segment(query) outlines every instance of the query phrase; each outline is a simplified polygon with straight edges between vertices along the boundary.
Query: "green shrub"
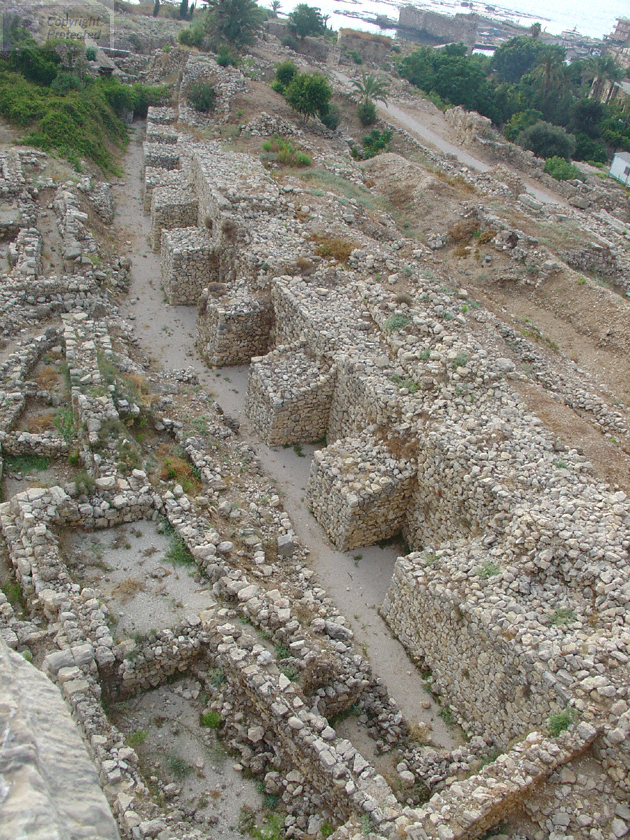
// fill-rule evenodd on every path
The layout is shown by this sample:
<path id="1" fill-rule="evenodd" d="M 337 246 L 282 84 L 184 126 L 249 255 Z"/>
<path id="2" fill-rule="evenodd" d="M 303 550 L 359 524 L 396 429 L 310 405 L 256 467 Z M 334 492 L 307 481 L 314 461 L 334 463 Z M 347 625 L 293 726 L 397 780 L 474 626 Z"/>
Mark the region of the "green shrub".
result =
<path id="1" fill-rule="evenodd" d="M 539 158 L 560 157 L 569 161 L 576 147 L 576 141 L 574 136 L 567 133 L 565 129 L 542 120 L 540 120 L 523 130 L 518 136 L 517 141 L 519 145 L 530 150 Z"/>
<path id="2" fill-rule="evenodd" d="M 189 88 L 187 94 L 187 101 L 197 112 L 207 112 L 214 110 L 216 94 L 215 89 L 212 85 L 206 82 L 194 82 Z"/>
<path id="3" fill-rule="evenodd" d="M 395 332 L 400 330 L 412 322 L 412 319 L 408 316 L 400 314 L 394 314 L 389 317 L 385 323 L 384 328 L 385 332 Z"/>
<path id="4" fill-rule="evenodd" d="M 283 94 L 284 92 L 298 72 L 298 67 L 290 60 L 277 65 L 274 82 L 275 86 L 272 84 L 273 89 Z"/>
<path id="5" fill-rule="evenodd" d="M 51 91 L 58 93 L 64 94 L 74 90 L 81 90 L 84 88 L 84 84 L 75 74 L 65 71 L 61 71 L 53 81 L 50 86 Z"/>
<path id="6" fill-rule="evenodd" d="M 194 24 L 179 32 L 178 39 L 181 45 L 199 48 L 202 44 L 204 37 L 204 31 L 201 25 L 197 22 Z"/>
<path id="7" fill-rule="evenodd" d="M 86 80 L 83 90 L 69 89 L 62 92 L 34 83 L 18 73 L 0 72 L 0 114 L 11 123 L 32 129 L 21 142 L 48 151 L 54 150 L 79 168 L 83 157 L 89 159 L 105 171 L 118 172 L 112 147 L 124 148 L 128 138 L 127 129 L 118 117 L 124 108 L 146 110 L 146 104 L 158 104 L 164 100 L 166 88 L 141 85 L 124 85 L 116 79 Z M 75 83 L 67 81 L 70 74 L 61 74 L 60 88 L 72 87 Z"/>
<path id="8" fill-rule="evenodd" d="M 330 105 L 327 113 L 320 117 L 323 124 L 330 129 L 334 131 L 338 126 L 341 119 L 341 113 L 339 109 L 336 105 Z"/>
<path id="9" fill-rule="evenodd" d="M 97 51 L 95 47 L 90 46 L 86 48 L 86 59 L 89 61 L 95 61 L 97 56 Z"/>
<path id="10" fill-rule="evenodd" d="M 221 724 L 221 717 L 219 713 L 215 711 L 207 711 L 201 715 L 201 722 L 202 726 L 213 729 L 219 728 Z"/>
<path id="11" fill-rule="evenodd" d="M 385 129 L 382 133 L 377 129 L 372 129 L 369 135 L 364 136 L 362 143 L 363 148 L 361 157 L 364 159 L 369 159 L 384 151 L 388 151 L 390 142 L 392 137 L 392 133 L 390 129 Z"/>
<path id="12" fill-rule="evenodd" d="M 358 105 L 358 116 L 361 123 L 364 127 L 371 125 L 376 121 L 377 115 L 375 103 L 372 101 L 366 101 L 368 102 L 363 102 Z"/>
<path id="13" fill-rule="evenodd" d="M 357 65 L 361 65 L 363 64 L 363 60 L 359 53 L 355 50 L 352 50 L 348 52 L 348 54 L 353 60 L 353 62 Z"/>
<path id="14" fill-rule="evenodd" d="M 329 110 L 329 104 L 332 93 L 332 87 L 325 77 L 317 73 L 312 74 L 298 73 L 292 80 L 285 92 L 285 98 L 292 109 L 303 115 L 306 121 L 314 115 L 325 116 Z"/>
<path id="15" fill-rule="evenodd" d="M 61 64 L 61 58 L 50 44 L 39 47 L 35 41 L 29 38 L 24 43 L 20 44 L 13 49 L 9 60 L 9 68 L 18 72 L 28 80 L 40 85 L 50 85 L 57 75 Z"/>
<path id="16" fill-rule="evenodd" d="M 291 142 L 287 139 L 276 135 L 269 140 L 263 142 L 262 146 L 263 150 L 271 158 L 284 165 L 303 167 L 311 165 L 311 159 L 306 153 L 296 150 Z"/>
<path id="17" fill-rule="evenodd" d="M 549 731 L 552 737 L 556 737 L 569 728 L 569 727 L 573 721 L 573 714 L 571 709 L 567 707 L 563 711 L 550 715 L 547 721 Z"/>
<path id="18" fill-rule="evenodd" d="M 223 45 L 219 50 L 216 58 L 217 64 L 223 67 L 230 66 L 238 67 L 238 56 L 231 51 L 227 46 Z"/>
<path id="19" fill-rule="evenodd" d="M 558 181 L 563 181 L 577 179 L 584 181 L 587 179 L 578 167 L 561 157 L 554 156 L 547 159 L 545 163 L 544 171 Z"/>

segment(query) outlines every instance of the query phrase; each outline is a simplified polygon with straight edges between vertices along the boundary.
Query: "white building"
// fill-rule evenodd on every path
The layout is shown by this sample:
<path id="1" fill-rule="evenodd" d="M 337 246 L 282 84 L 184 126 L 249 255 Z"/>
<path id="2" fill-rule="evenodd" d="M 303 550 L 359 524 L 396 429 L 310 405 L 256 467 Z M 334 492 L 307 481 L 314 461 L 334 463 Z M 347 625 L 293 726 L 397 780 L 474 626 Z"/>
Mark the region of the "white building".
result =
<path id="1" fill-rule="evenodd" d="M 626 152 L 617 152 L 614 156 L 609 172 L 610 176 L 627 186 L 630 186 L 630 153 Z"/>

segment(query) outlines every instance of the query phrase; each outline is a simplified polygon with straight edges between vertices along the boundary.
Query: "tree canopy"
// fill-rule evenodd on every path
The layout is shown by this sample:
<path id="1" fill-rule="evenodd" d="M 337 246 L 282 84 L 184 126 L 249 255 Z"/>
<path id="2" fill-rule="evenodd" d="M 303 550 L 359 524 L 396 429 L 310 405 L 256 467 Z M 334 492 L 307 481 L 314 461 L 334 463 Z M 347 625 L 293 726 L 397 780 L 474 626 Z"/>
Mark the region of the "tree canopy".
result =
<path id="1" fill-rule="evenodd" d="M 253 44 L 256 36 L 261 28 L 267 12 L 252 0 L 211 0 L 208 7 L 207 28 L 214 41 L 218 43 L 227 43 L 237 48 Z"/>
<path id="2" fill-rule="evenodd" d="M 288 25 L 289 30 L 303 41 L 308 36 L 316 36 L 326 33 L 326 19 L 318 8 L 312 7 L 302 2 L 289 14 Z"/>
<path id="3" fill-rule="evenodd" d="M 317 73 L 312 74 L 298 73 L 293 78 L 286 90 L 285 95 L 287 101 L 291 108 L 304 116 L 306 122 L 311 117 L 317 115 L 323 117 L 328 113 L 330 100 L 332 95 L 332 87 L 325 77 Z"/>
<path id="4" fill-rule="evenodd" d="M 440 51 L 423 46 L 398 62 L 399 74 L 424 91 L 439 106 L 460 105 L 490 118 L 496 126 L 504 126 L 505 136 L 512 141 L 529 138 L 528 129 L 539 121 L 566 129 L 565 134 L 574 135 L 569 144 L 576 159 L 603 161 L 617 149 L 630 150 L 630 119 L 616 103 L 606 104 L 606 83 L 620 79 L 623 73 L 611 55 L 606 55 L 567 63 L 565 50 L 561 46 L 544 44 L 540 39 L 540 29 L 531 29 L 531 36 L 514 37 L 498 48 L 491 59 L 467 54 L 465 45 L 450 45 Z M 552 156 L 565 157 L 566 141 L 562 141 Z"/>

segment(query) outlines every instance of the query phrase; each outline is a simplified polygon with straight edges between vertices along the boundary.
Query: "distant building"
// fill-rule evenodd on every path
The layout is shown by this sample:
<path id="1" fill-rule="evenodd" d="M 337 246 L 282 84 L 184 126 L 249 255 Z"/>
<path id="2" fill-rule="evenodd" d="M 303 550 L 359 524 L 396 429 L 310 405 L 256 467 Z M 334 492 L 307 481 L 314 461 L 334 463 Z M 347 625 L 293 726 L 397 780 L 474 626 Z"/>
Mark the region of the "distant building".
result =
<path id="1" fill-rule="evenodd" d="M 610 176 L 621 182 L 626 186 L 630 186 L 630 153 L 626 152 L 617 152 L 614 156 L 609 172 Z"/>
<path id="2" fill-rule="evenodd" d="M 620 63 L 622 67 L 630 67 L 630 18 L 618 18 L 615 29 L 609 36 L 605 36 L 604 39 L 608 52 Z"/>

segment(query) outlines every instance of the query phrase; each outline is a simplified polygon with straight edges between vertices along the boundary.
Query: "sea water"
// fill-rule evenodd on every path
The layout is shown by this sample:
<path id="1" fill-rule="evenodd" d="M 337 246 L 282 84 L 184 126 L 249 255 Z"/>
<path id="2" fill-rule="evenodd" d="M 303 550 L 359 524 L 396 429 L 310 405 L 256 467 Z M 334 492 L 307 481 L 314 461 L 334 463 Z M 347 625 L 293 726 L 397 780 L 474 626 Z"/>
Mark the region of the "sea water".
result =
<path id="1" fill-rule="evenodd" d="M 630 17 L 630 0 L 606 0 L 602 3 L 595 3 L 591 0 L 501 0 L 497 3 L 474 0 L 428 0 L 424 2 L 409 3 L 441 13 L 451 15 L 473 11 L 488 17 L 528 26 L 535 22 L 540 22 L 544 30 L 555 35 L 575 29 L 584 36 L 600 38 L 611 33 L 615 25 L 616 18 L 623 16 Z M 398 10 L 403 3 L 390 0 L 306 0 L 309 5 L 319 7 L 324 15 L 329 15 L 328 25 L 336 30 L 340 28 L 351 28 L 391 35 L 396 31 L 381 28 L 360 18 L 373 19 L 377 16 L 385 16 L 391 20 L 398 20 Z M 288 14 L 301 0 L 282 0 L 281 13 Z M 258 0 L 263 5 L 271 5 L 265 0 Z"/>

